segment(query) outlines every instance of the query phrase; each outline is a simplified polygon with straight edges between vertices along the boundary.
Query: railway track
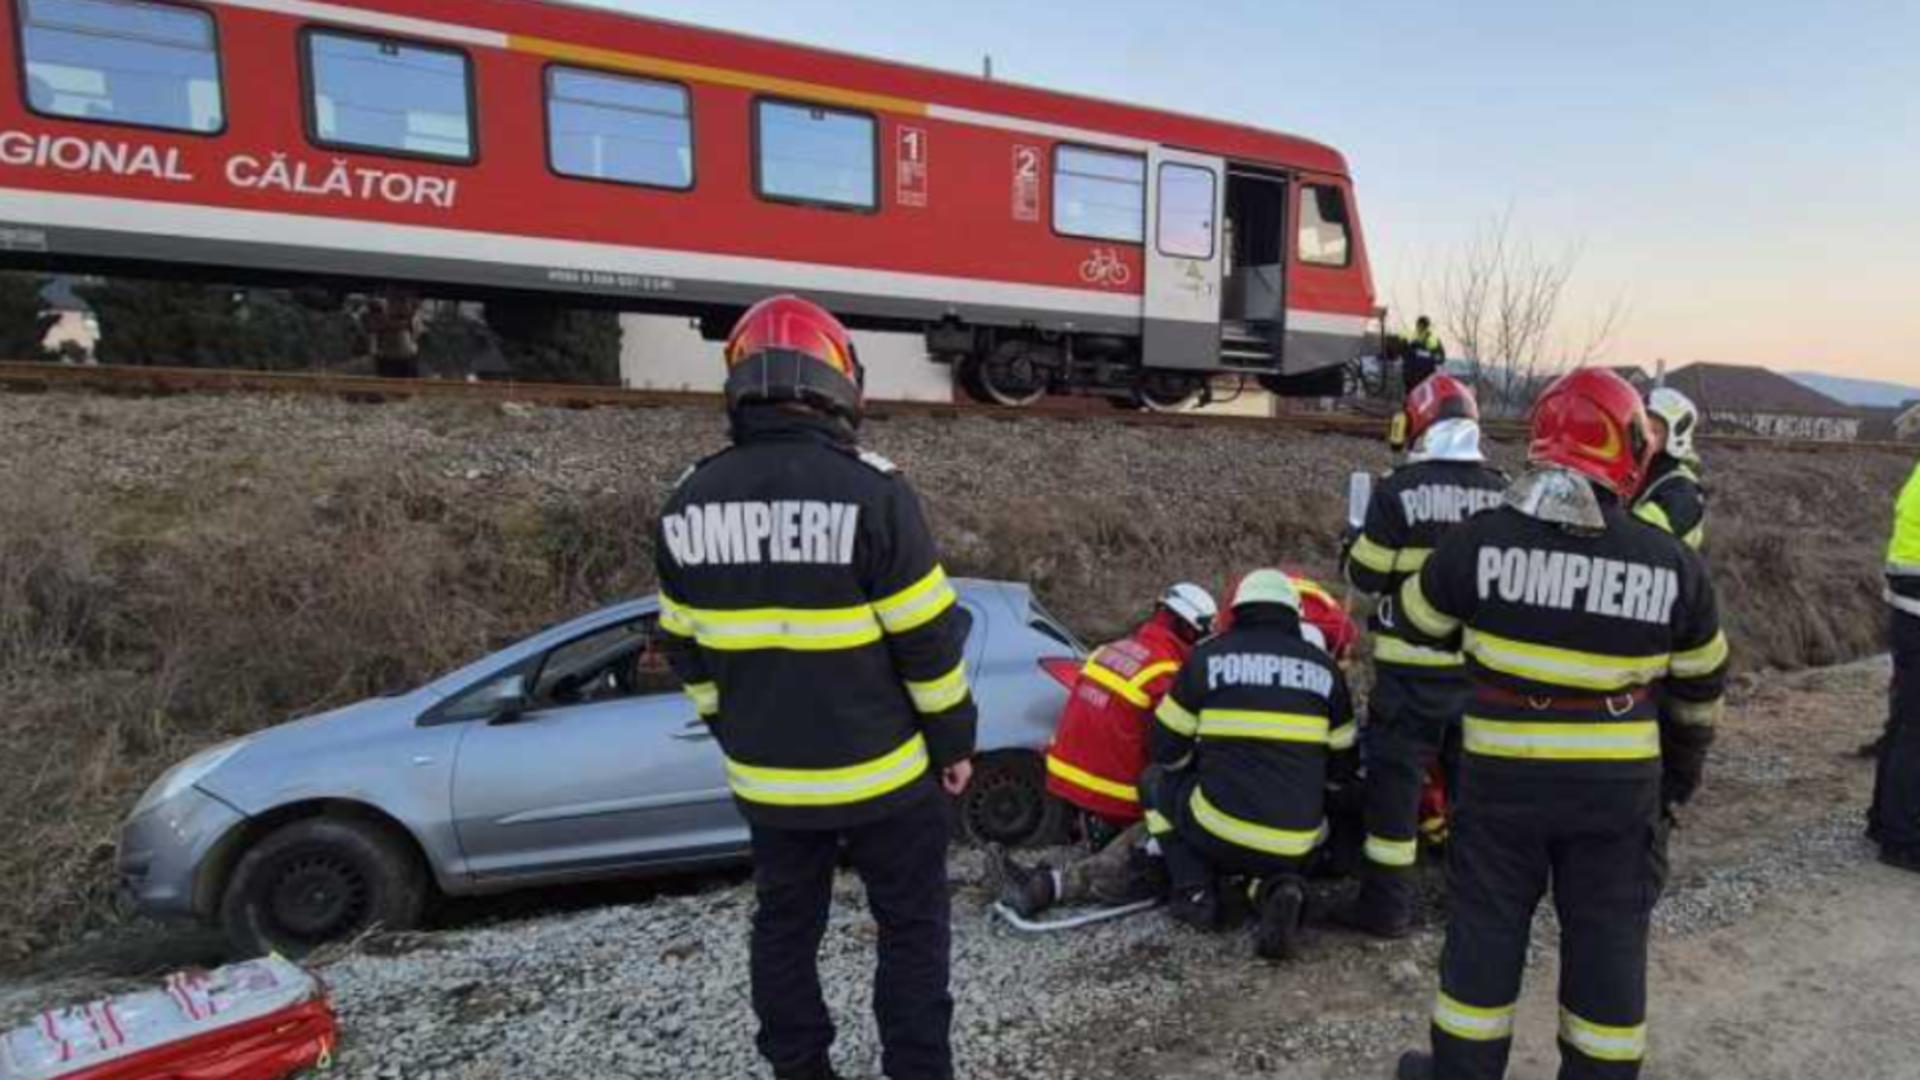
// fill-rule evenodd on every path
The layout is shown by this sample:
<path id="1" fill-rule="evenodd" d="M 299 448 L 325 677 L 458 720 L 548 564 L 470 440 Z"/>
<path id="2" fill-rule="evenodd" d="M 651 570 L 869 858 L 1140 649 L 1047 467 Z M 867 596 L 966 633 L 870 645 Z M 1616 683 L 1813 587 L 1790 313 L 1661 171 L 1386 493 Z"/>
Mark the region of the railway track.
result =
<path id="1" fill-rule="evenodd" d="M 433 399 L 491 403 L 513 402 L 567 408 L 718 407 L 721 395 L 707 392 L 639 390 L 618 387 L 512 381 L 478 382 L 432 379 L 401 379 L 308 372 L 279 372 L 230 369 L 65 364 L 38 362 L 0 362 L 0 390 L 19 393 L 72 391 L 141 396 L 236 393 L 318 396 L 368 403 L 414 399 Z M 1277 427 L 1300 431 L 1380 437 L 1384 429 L 1383 418 L 1352 411 L 1295 411 L 1267 417 L 1190 413 L 1128 412 L 1072 403 L 1014 408 L 958 402 L 870 402 L 868 412 L 871 417 L 915 416 L 1029 419 L 1191 429 L 1213 427 L 1271 430 Z M 1777 439 L 1743 435 L 1709 434 L 1700 438 L 1715 446 L 1823 452 L 1862 451 L 1914 452 L 1913 444 L 1878 440 L 1845 442 Z M 1488 420 L 1483 425 L 1491 439 L 1510 441 L 1524 437 L 1525 425 L 1514 420 Z"/>

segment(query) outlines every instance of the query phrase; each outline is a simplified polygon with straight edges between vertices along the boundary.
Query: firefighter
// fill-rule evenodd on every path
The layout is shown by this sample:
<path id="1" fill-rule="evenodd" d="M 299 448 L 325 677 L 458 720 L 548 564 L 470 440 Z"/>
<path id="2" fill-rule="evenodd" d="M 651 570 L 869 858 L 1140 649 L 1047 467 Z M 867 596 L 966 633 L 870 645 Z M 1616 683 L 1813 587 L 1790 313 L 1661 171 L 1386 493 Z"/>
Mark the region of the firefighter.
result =
<path id="1" fill-rule="evenodd" d="M 1890 606 L 1890 633 L 1894 670 L 1889 697 L 1889 722 L 1880 746 L 1868 835 L 1879 845 L 1882 863 L 1920 873 L 1920 467 L 1918 463 L 1898 496 L 1886 567 L 1886 598 Z"/>
<path id="2" fill-rule="evenodd" d="M 1411 925 L 1414 889 L 1411 877 L 1418 860 L 1421 804 L 1425 779 L 1456 731 L 1470 691 L 1461 654 L 1409 643 L 1399 629 L 1402 619 L 1392 598 L 1400 585 L 1420 569 L 1441 537 L 1464 520 L 1499 504 L 1507 480 L 1484 462 L 1476 401 L 1467 385 L 1440 373 L 1417 386 L 1394 423 L 1409 448 L 1405 460 L 1375 488 L 1361 531 L 1348 548 L 1344 564 L 1349 581 L 1360 591 L 1380 599 L 1370 619 L 1375 677 L 1364 730 L 1366 836 L 1360 889 L 1353 901 L 1332 913 L 1335 922 L 1385 938 L 1403 937 Z"/>
<path id="3" fill-rule="evenodd" d="M 1681 538 L 1690 547 L 1700 551 L 1705 539 L 1705 518 L 1707 494 L 1700 476 L 1700 464 L 1694 441 L 1701 416 L 1692 401 L 1677 390 L 1663 387 L 1655 389 L 1647 399 L 1653 457 L 1647 480 L 1634 502 L 1634 515 Z"/>
<path id="4" fill-rule="evenodd" d="M 1082 667 L 1046 757 L 1048 791 L 1081 810 L 1087 838 L 1096 849 L 1141 817 L 1137 788 L 1138 777 L 1147 764 L 1147 736 L 1153 712 L 1196 643 L 1210 633 L 1217 608 L 1214 598 L 1197 584 L 1181 583 L 1169 587 L 1159 598 L 1151 615 L 1125 637 L 1097 648 Z"/>
<path id="5" fill-rule="evenodd" d="M 834 869 L 842 850 L 860 876 L 880 932 L 874 999 L 885 1072 L 895 1080 L 948 1080 L 951 1076 L 950 920 L 946 857 L 950 827 L 945 792 L 960 795 L 970 778 L 977 715 L 962 661 L 968 621 L 946 576 L 915 493 L 891 463 L 855 443 L 862 407 L 862 371 L 848 333 L 829 313 L 801 298 L 778 296 L 755 304 L 738 322 L 725 349 L 732 446 L 692 468 L 666 502 L 655 534 L 661 609 L 670 662 L 719 745 L 735 802 L 750 826 L 757 906 L 752 921 L 750 976 L 759 1050 L 780 1080 L 829 1080 L 834 1029 L 818 983 L 817 954 L 828 919 Z"/>
<path id="6" fill-rule="evenodd" d="M 1334 658 L 1302 636 L 1300 592 L 1284 572 L 1264 568 L 1250 573 L 1237 585 L 1230 604 L 1231 626 L 1198 647 L 1157 709 L 1152 739 L 1153 765 L 1141 780 L 1147 827 L 1165 859 L 1175 917 L 1207 930 L 1220 924 L 1222 877 L 1249 877 L 1247 893 L 1258 916 L 1254 950 L 1263 958 L 1284 959 L 1296 953 L 1304 906 L 1303 873 L 1308 860 L 1327 840 L 1326 787 L 1354 771 L 1355 728 L 1346 680 Z"/>
<path id="7" fill-rule="evenodd" d="M 1645 981 L 1649 916 L 1665 879 L 1665 823 L 1697 786 L 1720 705 L 1728 659 L 1711 583 L 1698 556 L 1676 538 L 1634 519 L 1627 509 L 1645 474 L 1650 448 L 1645 409 L 1630 384 L 1604 369 L 1578 369 L 1550 385 L 1534 406 L 1528 472 L 1507 491 L 1505 505 L 1454 528 L 1399 595 L 1403 626 L 1416 640 L 1463 643 L 1474 688 L 1464 727 L 1460 802 L 1449 843 L 1449 923 L 1431 1029 L 1433 1056 L 1411 1052 L 1399 1063 L 1401 1079 L 1492 1080 L 1504 1077 L 1534 910 L 1550 886 L 1561 925 L 1559 1042 L 1562 1080 L 1636 1077 L 1646 1046 Z M 1663 722 L 1648 692 L 1661 682 L 1671 704 Z"/>
<path id="8" fill-rule="evenodd" d="M 997 845 L 989 852 L 989 884 L 998 901 L 1027 919 L 1053 906 L 1091 900 L 1102 905 L 1115 906 L 1159 896 L 1166 891 L 1166 873 L 1144 829 L 1133 823 L 1108 841 L 1090 845 L 1095 853 L 1057 869 L 1045 863 L 1031 869 L 1022 867 Z M 1340 603 L 1321 585 L 1300 574 L 1287 571 L 1301 597 L 1301 637 L 1344 663 L 1358 631 Z M 1136 733 L 1128 729 L 1126 739 L 1139 738 L 1139 756 L 1127 787 L 1134 788 L 1145 762 L 1145 728 Z M 1156 706 L 1173 681 L 1170 673 L 1153 695 Z M 1227 621 L 1208 619 L 1210 628 L 1226 629 Z M 1194 586 L 1175 586 L 1175 590 L 1198 588 Z M 1162 601 L 1163 610 L 1174 589 Z M 1132 804 L 1138 817 L 1137 798 Z"/>
<path id="9" fill-rule="evenodd" d="M 1417 317 L 1413 336 L 1407 340 L 1402 363 L 1403 386 L 1404 392 L 1411 393 L 1446 363 L 1445 348 L 1433 330 L 1430 318 L 1424 314 Z"/>

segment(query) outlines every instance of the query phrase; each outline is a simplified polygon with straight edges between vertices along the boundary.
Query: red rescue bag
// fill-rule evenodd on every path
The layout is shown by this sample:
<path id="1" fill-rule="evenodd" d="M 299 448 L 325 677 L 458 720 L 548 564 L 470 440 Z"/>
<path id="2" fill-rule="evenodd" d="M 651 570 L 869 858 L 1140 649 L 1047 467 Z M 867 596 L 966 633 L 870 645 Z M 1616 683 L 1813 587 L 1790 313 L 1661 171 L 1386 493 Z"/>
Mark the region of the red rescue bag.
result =
<path id="1" fill-rule="evenodd" d="M 184 972 L 169 976 L 161 988 L 44 1012 L 33 1022 L 0 1036 L 0 1080 L 280 1080 L 308 1067 L 329 1065 L 337 1036 L 336 1023 L 321 982 L 302 968 L 276 956 L 227 966 L 211 972 Z"/>

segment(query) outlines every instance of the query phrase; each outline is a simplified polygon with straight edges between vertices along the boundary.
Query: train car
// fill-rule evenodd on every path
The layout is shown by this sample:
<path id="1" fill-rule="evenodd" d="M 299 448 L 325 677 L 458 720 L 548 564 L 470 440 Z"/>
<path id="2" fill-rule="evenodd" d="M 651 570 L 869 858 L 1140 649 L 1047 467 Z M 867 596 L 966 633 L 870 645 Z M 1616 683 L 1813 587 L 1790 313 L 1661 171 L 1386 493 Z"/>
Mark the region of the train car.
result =
<path id="1" fill-rule="evenodd" d="M 1375 300 L 1351 179 L 1342 155 L 1319 143 L 1248 127 L 582 7 L 515 0 L 1 0 L 0 64 L 14 73 L 0 90 L 0 259 L 5 265 L 408 289 L 437 295 L 556 294 L 565 301 L 692 316 L 716 334 L 749 302 L 780 289 L 813 295 L 859 327 L 917 332 L 973 395 L 1022 405 L 1050 392 L 1093 392 L 1152 407 L 1189 402 L 1219 374 L 1251 375 L 1276 392 L 1337 392 L 1342 365 L 1366 349 Z"/>

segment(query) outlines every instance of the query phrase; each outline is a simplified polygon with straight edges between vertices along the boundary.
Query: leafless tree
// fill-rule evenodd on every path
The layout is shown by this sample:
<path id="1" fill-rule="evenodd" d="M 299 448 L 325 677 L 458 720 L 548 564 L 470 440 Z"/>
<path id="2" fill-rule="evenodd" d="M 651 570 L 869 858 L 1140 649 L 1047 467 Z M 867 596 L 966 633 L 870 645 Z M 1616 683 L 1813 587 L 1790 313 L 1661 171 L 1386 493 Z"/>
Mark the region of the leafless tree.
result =
<path id="1" fill-rule="evenodd" d="M 1568 287 L 1580 263 L 1581 247 L 1575 244 L 1557 253 L 1545 252 L 1515 228 L 1512 207 L 1489 220 L 1443 264 L 1437 276 L 1436 328 L 1454 356 L 1471 358 L 1475 364 L 1474 380 L 1484 408 L 1495 413 L 1524 411 L 1543 382 L 1571 368 L 1602 361 L 1628 314 L 1624 296 L 1596 311 L 1583 327 L 1570 327 L 1564 311 Z"/>

